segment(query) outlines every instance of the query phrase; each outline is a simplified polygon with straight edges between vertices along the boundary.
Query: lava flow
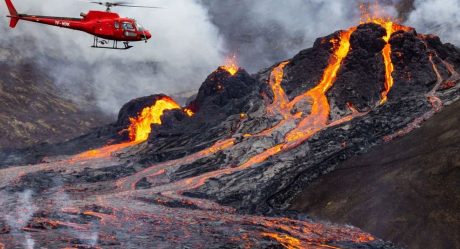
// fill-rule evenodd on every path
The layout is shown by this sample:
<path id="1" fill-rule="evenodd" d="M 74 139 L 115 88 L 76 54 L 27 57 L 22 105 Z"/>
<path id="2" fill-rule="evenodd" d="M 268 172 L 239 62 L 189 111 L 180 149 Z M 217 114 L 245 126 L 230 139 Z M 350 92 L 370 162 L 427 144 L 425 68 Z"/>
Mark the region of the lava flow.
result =
<path id="1" fill-rule="evenodd" d="M 165 111 L 169 110 L 180 109 L 180 105 L 175 102 L 172 98 L 167 97 L 163 97 L 162 99 L 157 100 L 153 106 L 144 108 L 137 118 L 130 118 L 131 123 L 128 129 L 131 141 L 142 142 L 148 139 L 151 132 L 151 126 L 154 124 L 158 124 L 158 125 L 162 123 L 161 118 Z M 188 112 L 189 116 L 193 113 Z"/>
<path id="2" fill-rule="evenodd" d="M 412 28 L 397 24 L 389 17 L 384 17 L 384 14 L 380 13 L 380 8 L 377 2 L 376 4 L 372 5 L 366 5 L 362 4 L 360 5 L 361 15 L 361 24 L 368 23 L 374 23 L 379 25 L 386 30 L 386 34 L 383 38 L 386 44 L 382 51 L 382 55 L 384 59 L 385 69 L 385 79 L 384 90 L 381 94 L 380 104 L 385 104 L 388 100 L 388 95 L 392 88 L 394 84 L 393 71 L 394 73 L 394 67 L 391 56 L 392 54 L 392 50 L 390 42 L 390 39 L 393 34 L 398 31 L 408 31 L 412 29 Z M 373 8 L 375 13 L 373 16 L 371 13 L 370 8 Z"/>
<path id="3" fill-rule="evenodd" d="M 270 76 L 269 83 L 270 86 L 274 95 L 273 99 L 273 103 L 267 107 L 267 111 L 273 114 L 277 112 L 281 113 L 285 118 L 290 114 L 290 110 L 288 107 L 289 100 L 284 90 L 281 85 L 284 75 L 284 69 L 289 63 L 288 61 L 280 63 L 277 67 L 276 66 L 273 70 Z"/>
<path id="4" fill-rule="evenodd" d="M 312 107 L 311 114 L 300 122 L 297 128 L 290 132 L 286 136 L 286 141 L 290 143 L 296 143 L 300 140 L 304 141 L 320 129 L 324 128 L 329 120 L 330 108 L 327 98 L 325 94 L 333 85 L 335 81 L 343 60 L 348 54 L 350 50 L 350 40 L 351 34 L 356 30 L 356 26 L 346 31 L 341 32 L 340 35 L 339 40 L 332 40 L 331 43 L 338 47 L 334 48 L 335 51 L 330 59 L 329 63 L 324 72 L 320 83 L 316 87 L 302 95 L 295 98 L 289 105 L 293 107 L 304 98 L 310 98 L 312 102 Z"/>

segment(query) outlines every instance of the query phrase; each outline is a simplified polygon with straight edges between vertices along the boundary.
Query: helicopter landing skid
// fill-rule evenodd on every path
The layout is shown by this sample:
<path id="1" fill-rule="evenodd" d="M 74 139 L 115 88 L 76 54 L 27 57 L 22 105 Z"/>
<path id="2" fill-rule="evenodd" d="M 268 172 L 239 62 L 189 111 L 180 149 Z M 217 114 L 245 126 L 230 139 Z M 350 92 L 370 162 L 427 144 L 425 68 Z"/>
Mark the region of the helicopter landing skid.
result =
<path id="1" fill-rule="evenodd" d="M 118 47 L 118 41 L 112 40 L 112 46 L 109 46 L 110 40 L 102 39 L 101 40 L 97 37 L 94 37 L 94 40 L 92 48 L 114 49 L 122 50 L 126 50 L 131 48 L 134 47 L 128 44 L 130 43 L 126 41 L 122 42 L 124 46 L 122 47 Z"/>

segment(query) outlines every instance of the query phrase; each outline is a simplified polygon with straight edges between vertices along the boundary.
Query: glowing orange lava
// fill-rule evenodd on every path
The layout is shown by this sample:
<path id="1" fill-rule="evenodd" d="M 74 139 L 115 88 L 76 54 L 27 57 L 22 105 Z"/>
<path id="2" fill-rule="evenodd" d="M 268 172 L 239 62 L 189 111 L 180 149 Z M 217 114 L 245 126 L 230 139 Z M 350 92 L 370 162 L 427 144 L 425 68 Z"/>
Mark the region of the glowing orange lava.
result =
<path id="1" fill-rule="evenodd" d="M 230 73 L 233 76 L 238 72 L 240 68 L 238 65 L 237 60 L 235 55 L 226 59 L 225 65 L 220 67 Z"/>
<path id="2" fill-rule="evenodd" d="M 382 8 L 377 3 L 368 5 L 362 4 L 360 5 L 361 15 L 361 24 L 366 23 L 375 23 L 386 29 L 386 34 L 383 38 L 386 44 L 382 52 L 384 58 L 385 70 L 385 77 L 384 90 L 381 94 L 381 99 L 380 104 L 386 103 L 388 99 L 388 95 L 392 88 L 394 84 L 394 80 L 392 75 L 394 71 L 394 67 L 391 56 L 392 52 L 390 41 L 391 36 L 396 32 L 401 30 L 408 31 L 412 29 L 412 28 L 395 23 L 393 19 L 385 14 Z"/>
<path id="3" fill-rule="evenodd" d="M 281 235 L 274 233 L 262 233 L 263 236 L 271 238 L 277 241 L 284 247 L 288 249 L 298 249 L 302 248 L 302 245 L 300 240 L 290 236 L 286 235 Z"/>
<path id="4" fill-rule="evenodd" d="M 326 93 L 333 85 L 335 81 L 343 60 L 348 55 L 350 48 L 350 40 L 351 34 L 356 30 L 356 26 L 346 31 L 341 32 L 340 35 L 339 41 L 334 40 L 330 41 L 337 46 L 329 61 L 329 63 L 324 72 L 320 83 L 316 87 L 302 95 L 295 98 L 289 105 L 293 107 L 304 98 L 310 98 L 312 101 L 312 107 L 311 114 L 306 118 L 301 121 L 297 128 L 293 130 L 286 135 L 286 140 L 289 142 L 295 142 L 306 139 L 323 127 L 325 127 L 329 119 L 330 109 Z"/>
<path id="5" fill-rule="evenodd" d="M 281 63 L 276 67 L 272 70 L 269 81 L 270 86 L 274 95 L 273 99 L 273 103 L 267 107 L 268 111 L 274 113 L 277 111 L 281 113 L 285 118 L 290 115 L 290 110 L 288 107 L 289 100 L 284 90 L 281 85 L 284 75 L 284 68 L 290 63 L 287 61 Z"/>
<path id="6" fill-rule="evenodd" d="M 385 104 L 388 98 L 388 94 L 393 86 L 394 84 L 394 80 L 392 74 L 394 70 L 394 67 L 391 56 L 392 52 L 391 45 L 389 42 L 392 35 L 394 33 L 401 30 L 406 30 L 410 29 L 410 28 L 395 24 L 391 21 L 382 19 L 374 19 L 373 22 L 380 25 L 385 28 L 387 33 L 385 37 L 383 38 L 386 44 L 382 52 L 384 58 L 385 68 L 386 69 L 385 74 L 385 89 L 382 93 L 380 104 Z"/>
<path id="7" fill-rule="evenodd" d="M 88 160 L 93 159 L 98 159 L 107 158 L 111 156 L 114 153 L 123 149 L 134 145 L 138 143 L 139 142 L 133 141 L 132 142 L 110 145 L 97 149 L 87 151 L 72 157 L 73 158 L 69 161 L 75 162 Z"/>
<path id="8" fill-rule="evenodd" d="M 188 108 L 184 108 L 184 110 L 183 110 L 186 115 L 190 117 L 191 117 L 195 114 L 192 110 Z"/>
<path id="9" fill-rule="evenodd" d="M 164 97 L 161 99 L 157 100 L 153 106 L 144 108 L 137 118 L 130 118 L 131 123 L 128 129 L 129 131 L 129 136 L 132 141 L 138 142 L 142 142 L 147 140 L 151 132 L 151 124 L 161 124 L 161 118 L 165 111 L 169 110 L 180 109 L 180 105 L 178 104 L 172 99 L 168 97 Z M 187 112 L 187 114 L 192 115 L 192 112 Z"/>

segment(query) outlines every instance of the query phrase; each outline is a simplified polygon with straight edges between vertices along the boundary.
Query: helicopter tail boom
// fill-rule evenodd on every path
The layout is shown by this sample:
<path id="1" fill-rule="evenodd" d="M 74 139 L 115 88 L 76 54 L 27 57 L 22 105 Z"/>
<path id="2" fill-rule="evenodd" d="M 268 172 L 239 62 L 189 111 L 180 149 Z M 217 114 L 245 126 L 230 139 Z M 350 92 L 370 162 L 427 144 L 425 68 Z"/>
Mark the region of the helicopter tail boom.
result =
<path id="1" fill-rule="evenodd" d="M 11 0 L 5 0 L 10 14 L 11 15 L 7 16 L 11 18 L 10 25 L 11 28 L 15 28 L 20 19 L 18 13 L 15 8 Z"/>

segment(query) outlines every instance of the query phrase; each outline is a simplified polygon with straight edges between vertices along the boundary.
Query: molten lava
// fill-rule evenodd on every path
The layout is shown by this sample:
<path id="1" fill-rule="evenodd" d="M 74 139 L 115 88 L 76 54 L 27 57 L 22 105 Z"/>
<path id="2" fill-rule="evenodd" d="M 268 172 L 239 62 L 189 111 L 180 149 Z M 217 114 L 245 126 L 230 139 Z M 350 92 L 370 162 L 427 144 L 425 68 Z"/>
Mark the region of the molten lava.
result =
<path id="1" fill-rule="evenodd" d="M 392 74 L 394 70 L 394 66 L 391 57 L 392 51 L 390 42 L 389 42 L 392 35 L 394 33 L 401 30 L 405 30 L 406 31 L 410 29 L 409 27 L 405 27 L 394 23 L 392 21 L 381 19 L 374 19 L 372 22 L 380 25 L 385 28 L 387 33 L 385 37 L 383 38 L 386 44 L 382 52 L 384 58 L 385 68 L 386 69 L 385 74 L 385 89 L 382 93 L 380 104 L 384 104 L 388 98 L 388 94 L 393 86 L 394 84 L 394 80 Z"/>
<path id="2" fill-rule="evenodd" d="M 269 83 L 270 86 L 274 95 L 273 99 L 273 103 L 268 107 L 267 106 L 268 111 L 273 113 L 276 111 L 280 112 L 285 118 L 290 114 L 290 110 L 288 107 L 289 100 L 284 90 L 281 85 L 284 75 L 284 68 L 288 65 L 288 61 L 283 62 L 274 68 L 270 76 Z"/>
<path id="3" fill-rule="evenodd" d="M 161 118 L 165 111 L 169 110 L 180 109 L 180 105 L 172 99 L 168 97 L 164 97 L 161 99 L 157 100 L 153 106 L 144 108 L 138 117 L 134 118 L 129 118 L 131 123 L 128 129 L 129 131 L 129 136 L 132 141 L 138 142 L 142 142 L 147 140 L 151 131 L 151 124 L 162 124 Z M 185 111 L 189 115 L 193 115 L 193 112 L 189 111 Z"/>
<path id="4" fill-rule="evenodd" d="M 236 56 L 235 55 L 226 59 L 225 65 L 220 67 L 221 69 L 225 70 L 233 76 L 238 72 L 240 68 L 238 65 L 236 58 Z"/>
<path id="5" fill-rule="evenodd" d="M 69 160 L 72 162 L 77 162 L 81 161 L 98 159 L 107 158 L 111 156 L 115 153 L 125 148 L 127 148 L 134 145 L 138 143 L 139 142 L 133 141 L 129 142 L 123 143 L 120 144 L 108 145 L 104 147 L 87 151 L 74 156 Z"/>
<path id="6" fill-rule="evenodd" d="M 184 108 L 183 110 L 186 115 L 190 117 L 191 117 L 195 114 L 192 110 L 188 108 Z"/>
<path id="7" fill-rule="evenodd" d="M 296 238 L 292 237 L 288 235 L 282 235 L 274 233 L 269 233 L 265 232 L 261 234 L 263 235 L 263 236 L 271 238 L 279 242 L 284 248 L 291 249 L 295 249 L 302 248 L 302 245 L 300 240 Z"/>
<path id="8" fill-rule="evenodd" d="M 350 48 L 350 40 L 351 34 L 356 30 L 356 26 L 346 31 L 340 33 L 339 42 L 335 39 L 329 41 L 335 46 L 335 50 L 329 61 L 329 63 L 324 72 L 321 81 L 316 87 L 302 95 L 295 98 L 289 105 L 293 107 L 304 98 L 312 98 L 312 107 L 311 114 L 300 122 L 297 128 L 293 130 L 286 135 L 286 140 L 291 143 L 306 139 L 322 128 L 326 126 L 329 119 L 330 109 L 326 93 L 333 85 L 336 79 L 339 70 L 344 59 L 348 55 Z"/>
<path id="9" fill-rule="evenodd" d="M 391 36 L 396 32 L 401 30 L 406 31 L 412 30 L 412 28 L 400 25 L 394 22 L 389 16 L 384 13 L 377 3 L 368 5 L 362 4 L 360 5 L 361 15 L 361 24 L 366 23 L 375 23 L 386 29 L 386 34 L 383 38 L 386 44 L 382 52 L 384 58 L 385 70 L 385 79 L 384 90 L 381 94 L 381 99 L 380 104 L 383 104 L 387 102 L 389 93 L 394 84 L 394 80 L 392 74 L 394 70 L 394 66 L 391 58 L 392 52 L 390 41 Z"/>

